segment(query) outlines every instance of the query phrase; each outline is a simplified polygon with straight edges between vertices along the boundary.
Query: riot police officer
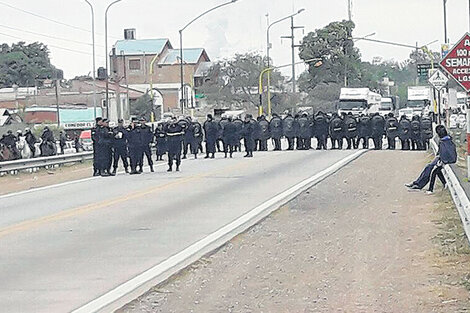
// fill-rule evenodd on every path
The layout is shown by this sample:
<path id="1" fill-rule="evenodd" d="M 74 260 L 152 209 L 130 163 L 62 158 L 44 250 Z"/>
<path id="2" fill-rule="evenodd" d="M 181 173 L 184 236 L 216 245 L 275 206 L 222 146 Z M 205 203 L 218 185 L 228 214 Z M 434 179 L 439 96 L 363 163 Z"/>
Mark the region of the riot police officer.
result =
<path id="1" fill-rule="evenodd" d="M 311 146 L 311 142 L 312 130 L 310 121 L 308 117 L 307 113 L 303 113 L 297 120 L 298 126 L 298 147 L 296 147 L 300 150 L 308 150 Z"/>
<path id="2" fill-rule="evenodd" d="M 322 149 L 326 150 L 327 148 L 327 140 L 328 136 L 329 128 L 328 116 L 327 115 L 320 111 L 315 115 L 314 122 L 314 134 L 317 140 L 317 150 L 321 150 Z"/>
<path id="3" fill-rule="evenodd" d="M 191 144 L 194 139 L 194 131 L 192 121 L 190 116 L 187 117 L 182 119 L 178 122 L 183 129 L 185 133 L 183 137 L 183 154 L 182 159 L 186 159 L 187 158 L 187 154 L 191 145 Z"/>
<path id="4" fill-rule="evenodd" d="M 245 143 L 246 155 L 243 157 L 253 157 L 253 153 L 255 146 L 255 141 L 254 137 L 255 133 L 256 121 L 253 120 L 251 114 L 246 114 L 243 129 L 244 145 Z"/>
<path id="5" fill-rule="evenodd" d="M 197 159 L 198 151 L 202 144 L 204 137 L 202 126 L 198 121 L 194 121 L 192 122 L 192 126 L 193 132 L 192 130 L 193 135 L 193 139 L 191 142 L 191 152 L 194 156 L 196 160 Z"/>
<path id="6" fill-rule="evenodd" d="M 281 139 L 283 135 L 282 119 L 275 113 L 274 113 L 272 118 L 269 124 L 269 131 L 274 142 L 274 151 L 280 151 L 281 149 Z"/>
<path id="7" fill-rule="evenodd" d="M 417 115 L 413 115 L 411 123 L 410 121 L 411 129 L 410 137 L 411 143 L 411 149 L 414 150 L 420 150 L 421 148 L 421 124 L 420 117 Z"/>
<path id="8" fill-rule="evenodd" d="M 127 157 L 128 159 L 127 142 L 127 130 L 124 126 L 124 122 L 121 118 L 118 121 L 118 126 L 113 129 L 113 146 L 114 152 L 113 165 L 113 169 L 112 174 L 116 174 L 119 162 L 119 159 L 121 159 L 126 173 L 129 173 L 128 166 L 128 162 Z"/>
<path id="9" fill-rule="evenodd" d="M 410 150 L 410 144 L 411 128 L 411 124 L 406 115 L 404 115 L 400 118 L 399 125 L 398 134 L 401 144 L 401 149 L 404 150 Z"/>
<path id="10" fill-rule="evenodd" d="M 386 121 L 386 133 L 388 144 L 388 145 L 387 149 L 391 150 L 395 150 L 396 146 L 396 139 L 398 136 L 399 124 L 393 113 L 389 113 L 388 117 Z"/>
<path id="11" fill-rule="evenodd" d="M 336 144 L 338 144 L 338 149 L 342 149 L 343 144 L 343 140 L 345 128 L 344 122 L 342 118 L 338 115 L 334 113 L 330 122 L 329 128 L 330 136 L 332 144 L 332 149 L 336 149 Z"/>
<path id="12" fill-rule="evenodd" d="M 182 147 L 184 131 L 180 124 L 176 122 L 178 121 L 174 117 L 167 126 L 166 131 L 168 146 L 168 163 L 169 167 L 167 171 L 171 172 L 173 168 L 173 162 L 177 163 L 176 164 L 176 171 L 180 170 Z"/>
<path id="13" fill-rule="evenodd" d="M 420 128 L 421 132 L 421 147 L 424 151 L 425 150 L 429 149 L 429 143 L 433 136 L 432 121 L 430 117 L 428 116 L 423 116 L 421 120 L 421 124 Z"/>
<path id="14" fill-rule="evenodd" d="M 148 164 L 150 168 L 151 172 L 154 172 L 152 156 L 151 151 L 151 146 L 150 146 L 153 141 L 153 137 L 154 137 L 153 133 L 150 127 L 146 125 L 146 120 L 143 118 L 141 118 L 140 121 L 141 134 L 142 138 L 141 143 L 142 144 L 141 149 L 142 156 L 140 160 L 139 167 L 139 172 L 143 172 L 143 162 L 144 156 L 146 157 Z"/>
<path id="15" fill-rule="evenodd" d="M 382 148 L 383 142 L 383 138 L 385 131 L 385 118 L 378 113 L 376 113 L 372 116 L 371 120 L 371 124 L 372 136 L 371 134 L 374 144 L 374 149 L 377 150 L 381 150 Z"/>
<path id="16" fill-rule="evenodd" d="M 286 150 L 294 150 L 295 138 L 296 136 L 295 121 L 291 114 L 288 114 L 284 119 L 282 124 L 283 126 L 283 132 L 288 142 L 288 149 Z"/>
<path id="17" fill-rule="evenodd" d="M 347 148 L 348 150 L 353 149 L 351 148 L 357 149 L 357 143 L 356 139 L 357 135 L 357 122 L 352 113 L 350 113 L 345 117 L 344 121 L 345 127 L 345 136 L 347 144 Z"/>
<path id="18" fill-rule="evenodd" d="M 141 133 L 142 133 L 140 125 L 137 119 L 133 118 L 131 123 L 128 129 L 128 145 L 130 160 L 130 165 L 131 169 L 130 174 L 132 175 L 142 173 L 139 171 L 137 171 L 137 167 L 141 162 L 142 157 L 143 159 L 143 152 L 141 151 L 142 145 L 142 141 L 143 137 Z"/>
<path id="19" fill-rule="evenodd" d="M 236 127 L 231 117 L 230 116 L 224 126 L 222 137 L 224 144 L 224 150 L 225 158 L 227 158 L 227 154 L 229 153 L 231 159 L 233 157 L 233 153 L 237 144 L 237 140 L 238 136 Z"/>
<path id="20" fill-rule="evenodd" d="M 159 123 L 156 128 L 154 134 L 155 139 L 156 143 L 156 156 L 157 156 L 156 160 L 159 161 L 163 161 L 163 155 L 167 153 L 167 146 L 165 128 L 166 127 L 164 123 Z"/>
<path id="21" fill-rule="evenodd" d="M 214 121 L 212 115 L 208 113 L 207 118 L 207 119 L 204 124 L 203 128 L 204 128 L 206 144 L 206 159 L 210 157 L 211 158 L 215 158 L 216 142 L 218 138 L 219 132 L 218 124 Z"/>
<path id="22" fill-rule="evenodd" d="M 361 141 L 363 142 L 362 146 L 364 150 L 369 148 L 369 140 L 372 134 L 371 123 L 371 118 L 367 115 L 362 114 L 359 118 L 358 127 L 358 139 L 355 147 L 359 147 Z"/>
<path id="23" fill-rule="evenodd" d="M 258 123 L 260 131 L 260 135 L 259 142 L 260 142 L 259 151 L 268 151 L 268 141 L 271 137 L 269 126 L 269 123 L 264 115 L 263 115 L 259 117 Z"/>

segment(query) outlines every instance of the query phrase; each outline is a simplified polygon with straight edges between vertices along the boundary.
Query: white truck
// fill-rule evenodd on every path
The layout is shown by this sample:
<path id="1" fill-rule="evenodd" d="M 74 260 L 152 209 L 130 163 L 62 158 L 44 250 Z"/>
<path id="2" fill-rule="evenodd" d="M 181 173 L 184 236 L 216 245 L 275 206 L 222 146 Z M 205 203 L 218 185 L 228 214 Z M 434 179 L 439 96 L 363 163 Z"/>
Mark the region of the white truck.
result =
<path id="1" fill-rule="evenodd" d="M 432 92 L 431 87 L 427 86 L 409 86 L 408 89 L 408 99 L 407 104 L 405 108 L 399 110 L 399 117 L 405 115 L 410 118 L 415 115 L 423 116 L 428 115 L 432 111 L 431 104 L 433 100 Z"/>
<path id="2" fill-rule="evenodd" d="M 354 115 L 367 114 L 378 112 L 381 102 L 381 95 L 377 93 L 373 92 L 367 88 L 341 88 L 340 99 L 338 106 L 338 113 L 339 115 L 351 113 Z"/>

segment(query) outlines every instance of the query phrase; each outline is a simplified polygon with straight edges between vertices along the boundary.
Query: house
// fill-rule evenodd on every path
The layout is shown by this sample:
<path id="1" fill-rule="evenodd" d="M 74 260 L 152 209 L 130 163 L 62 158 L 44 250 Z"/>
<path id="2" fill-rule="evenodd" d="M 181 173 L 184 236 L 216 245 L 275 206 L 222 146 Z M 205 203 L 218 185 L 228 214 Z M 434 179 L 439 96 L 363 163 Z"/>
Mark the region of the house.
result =
<path id="1" fill-rule="evenodd" d="M 129 85 L 129 87 L 142 92 L 146 92 L 150 90 L 150 83 L 155 92 L 162 98 L 162 112 L 174 111 L 178 111 L 182 102 L 180 73 L 181 69 L 180 50 L 174 49 L 169 40 L 165 38 L 155 39 L 135 39 L 135 29 L 125 30 L 125 39 L 117 41 L 113 47 L 110 55 L 111 73 L 111 80 L 122 84 Z M 190 91 L 187 94 L 191 93 L 194 98 L 194 87 L 198 87 L 195 73 L 204 73 L 199 68 L 207 68 L 206 64 L 210 59 L 204 48 L 195 48 L 193 49 L 183 49 L 183 53 L 184 83 Z M 185 103 L 193 103 L 187 95 Z M 153 64 L 152 68 L 149 66 Z"/>

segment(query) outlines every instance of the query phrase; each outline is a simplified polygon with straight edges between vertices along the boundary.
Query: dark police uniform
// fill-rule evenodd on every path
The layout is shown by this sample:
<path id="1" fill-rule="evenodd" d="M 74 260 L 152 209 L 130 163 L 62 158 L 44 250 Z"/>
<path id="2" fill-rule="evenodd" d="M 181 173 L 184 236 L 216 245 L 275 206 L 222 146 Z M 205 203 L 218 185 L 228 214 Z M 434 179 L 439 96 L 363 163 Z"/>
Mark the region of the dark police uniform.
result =
<path id="1" fill-rule="evenodd" d="M 361 141 L 363 142 L 362 146 L 364 150 L 369 148 L 369 140 L 372 134 L 371 123 L 371 119 L 369 116 L 365 115 L 361 115 L 359 118 L 358 127 L 358 138 L 357 140 L 356 147 L 359 147 Z"/>
<path id="2" fill-rule="evenodd" d="M 281 149 L 281 139 L 283 135 L 283 131 L 282 120 L 277 114 L 273 114 L 273 116 L 269 124 L 269 130 L 272 138 L 274 142 L 274 151 L 280 151 Z"/>
<path id="3" fill-rule="evenodd" d="M 398 134 L 401 144 L 401 149 L 404 150 L 410 150 L 410 144 L 411 128 L 411 124 L 410 122 L 404 114 L 400 119 L 399 124 Z"/>
<path id="4" fill-rule="evenodd" d="M 315 117 L 314 120 L 314 134 L 317 140 L 317 150 L 321 150 L 322 149 L 326 150 L 327 148 L 327 144 L 328 132 L 329 124 L 327 115 L 322 112 L 318 112 Z"/>
<path id="5" fill-rule="evenodd" d="M 211 158 L 215 158 L 216 142 L 218 138 L 219 132 L 218 124 L 211 118 L 208 118 L 204 124 L 204 128 L 206 144 L 206 158 L 209 158 L 210 153 L 211 155 L 212 153 Z"/>
<path id="6" fill-rule="evenodd" d="M 284 119 L 282 125 L 283 123 L 283 131 L 284 135 L 287 139 L 288 143 L 288 150 L 294 150 L 294 146 L 295 142 L 294 141 L 296 136 L 295 121 L 294 117 L 293 117 L 289 113 Z"/>
<path id="7" fill-rule="evenodd" d="M 397 119 L 392 115 L 390 115 L 387 120 L 386 123 L 386 134 L 388 143 L 388 147 L 387 149 L 391 150 L 395 150 L 396 146 L 396 139 L 398 136 L 399 124 Z"/>
<path id="8" fill-rule="evenodd" d="M 118 126 L 113 129 L 113 147 L 114 151 L 113 164 L 113 173 L 116 173 L 119 163 L 119 159 L 121 159 L 126 172 L 128 174 L 128 166 L 129 168 L 128 160 L 127 139 L 127 135 L 128 131 L 124 126 Z"/>
<path id="9" fill-rule="evenodd" d="M 141 173 L 137 170 L 137 166 L 140 164 L 143 157 L 143 154 L 141 150 L 142 146 L 142 131 L 140 126 L 134 124 L 134 126 L 131 125 L 128 130 L 128 145 L 130 161 L 131 173 L 129 174 L 137 174 Z"/>
<path id="10" fill-rule="evenodd" d="M 329 126 L 330 136 L 332 144 L 332 149 L 336 149 L 336 144 L 338 145 L 338 149 L 342 149 L 343 144 L 343 140 L 345 129 L 344 122 L 341 117 L 336 114 L 334 114 L 330 122 Z"/>
<path id="11" fill-rule="evenodd" d="M 179 171 L 179 167 L 181 163 L 181 157 L 184 131 L 180 124 L 174 122 L 167 125 L 166 131 L 168 147 L 168 163 L 169 167 L 168 171 L 172 171 L 173 162 L 175 161 L 176 165 L 176 171 Z"/>
<path id="12" fill-rule="evenodd" d="M 374 149 L 377 150 L 381 150 L 382 148 L 383 142 L 383 138 L 385 131 L 385 119 L 377 113 L 376 113 L 372 116 L 371 121 L 372 136 L 374 143 Z"/>

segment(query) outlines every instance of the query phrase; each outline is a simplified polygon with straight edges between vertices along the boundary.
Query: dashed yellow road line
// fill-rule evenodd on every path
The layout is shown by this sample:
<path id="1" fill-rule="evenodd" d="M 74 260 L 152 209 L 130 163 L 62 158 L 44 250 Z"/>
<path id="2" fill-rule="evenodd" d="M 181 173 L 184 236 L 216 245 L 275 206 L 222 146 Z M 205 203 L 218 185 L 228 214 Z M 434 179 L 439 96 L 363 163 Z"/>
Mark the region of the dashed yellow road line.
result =
<path id="1" fill-rule="evenodd" d="M 178 179 L 172 182 L 162 185 L 153 187 L 140 191 L 131 193 L 111 200 L 107 200 L 94 204 L 86 205 L 71 209 L 47 216 L 19 223 L 9 226 L 0 229 L 0 239 L 10 234 L 21 231 L 27 231 L 42 225 L 87 213 L 93 211 L 140 198 L 169 188 L 182 185 L 186 183 L 223 172 L 226 173 L 238 170 L 249 165 L 249 160 L 241 163 L 203 174 L 194 175 L 184 178 Z"/>

